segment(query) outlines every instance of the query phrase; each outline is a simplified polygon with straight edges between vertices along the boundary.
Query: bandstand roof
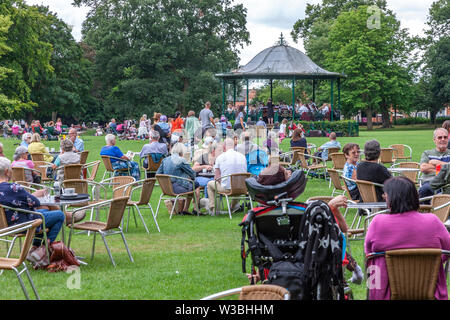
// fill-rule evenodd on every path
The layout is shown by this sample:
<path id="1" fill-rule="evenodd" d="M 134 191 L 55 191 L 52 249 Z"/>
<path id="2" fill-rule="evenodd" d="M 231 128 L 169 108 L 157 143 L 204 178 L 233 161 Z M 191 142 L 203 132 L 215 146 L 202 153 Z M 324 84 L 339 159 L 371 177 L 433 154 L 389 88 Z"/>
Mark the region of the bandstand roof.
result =
<path id="1" fill-rule="evenodd" d="M 246 65 L 227 73 L 216 74 L 216 77 L 226 80 L 251 79 L 334 79 L 346 77 L 345 75 L 340 73 L 327 71 L 316 64 L 306 55 L 301 51 L 286 44 L 281 36 L 280 41 L 275 45 L 264 50 L 259 53 Z"/>

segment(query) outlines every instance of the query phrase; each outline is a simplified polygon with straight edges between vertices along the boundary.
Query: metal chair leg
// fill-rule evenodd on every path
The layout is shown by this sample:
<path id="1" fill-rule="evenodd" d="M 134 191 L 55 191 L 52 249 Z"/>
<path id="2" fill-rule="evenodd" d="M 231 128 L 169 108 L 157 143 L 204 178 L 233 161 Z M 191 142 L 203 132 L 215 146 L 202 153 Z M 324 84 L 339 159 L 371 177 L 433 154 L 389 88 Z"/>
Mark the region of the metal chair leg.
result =
<path id="1" fill-rule="evenodd" d="M 148 235 L 149 233 L 149 231 L 144 220 L 144 218 L 142 214 L 141 213 L 141 212 L 136 204 L 134 204 L 134 206 L 136 209 L 139 215 L 142 222 L 147 233 Z"/>
<path id="2" fill-rule="evenodd" d="M 28 294 L 27 290 L 21 277 L 21 272 L 17 271 L 19 270 L 13 267 L 12 269 L 16 274 L 18 280 L 21 286 L 23 292 L 27 300 L 30 300 L 30 298 Z"/>
<path id="3" fill-rule="evenodd" d="M 228 196 L 225 194 L 226 201 L 227 203 L 228 211 L 230 219 L 232 219 L 231 211 L 231 207 Z"/>
<path id="4" fill-rule="evenodd" d="M 28 269 L 25 263 L 26 262 L 23 262 L 23 266 L 25 269 L 25 271 L 31 286 L 33 291 L 35 295 L 37 300 L 40 300 L 40 296 L 39 296 L 36 288 L 30 274 Z"/>
<path id="5" fill-rule="evenodd" d="M 99 232 L 101 236 L 103 241 L 108 254 L 112 263 L 115 268 L 116 266 L 116 264 L 113 258 L 110 250 L 108 245 L 107 244 L 106 240 L 105 235 L 104 233 L 100 231 L 101 232 Z"/>
<path id="6" fill-rule="evenodd" d="M 123 233 L 121 229 L 120 232 L 120 233 L 122 237 L 122 239 L 126 248 L 127 252 L 129 256 L 130 261 L 133 262 L 134 262 L 133 258 L 129 249 L 127 242 Z"/>
<path id="7" fill-rule="evenodd" d="M 93 260 L 95 252 L 95 250 L 96 236 L 97 232 L 94 232 L 93 244 L 92 247 L 91 256 L 91 260 Z"/>
<path id="8" fill-rule="evenodd" d="M 155 223 L 157 228 L 158 232 L 160 232 L 160 229 L 156 219 L 156 215 L 155 215 L 151 205 L 150 202 L 148 205 L 150 209 Z"/>
<path id="9" fill-rule="evenodd" d="M 179 197 L 178 194 L 175 198 L 174 205 L 173 203 L 172 209 L 170 214 L 170 218 L 168 219 L 171 219 L 177 203 Z"/>
<path id="10" fill-rule="evenodd" d="M 159 212 L 159 210 L 161 202 L 163 195 L 161 194 L 159 198 L 159 199 L 156 212 L 155 217 L 156 218 Z"/>

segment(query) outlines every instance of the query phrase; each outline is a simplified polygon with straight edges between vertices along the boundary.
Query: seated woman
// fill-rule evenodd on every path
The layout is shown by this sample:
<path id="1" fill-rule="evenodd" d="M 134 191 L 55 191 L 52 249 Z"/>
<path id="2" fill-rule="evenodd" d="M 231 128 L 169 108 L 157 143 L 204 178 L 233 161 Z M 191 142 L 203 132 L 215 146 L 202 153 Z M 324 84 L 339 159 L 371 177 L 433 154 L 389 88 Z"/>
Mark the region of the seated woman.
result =
<path id="1" fill-rule="evenodd" d="M 293 132 L 291 140 L 290 139 L 290 144 L 291 148 L 294 147 L 304 147 L 305 149 L 305 154 L 309 153 L 308 152 L 307 145 L 307 141 L 305 137 L 304 138 L 303 130 L 300 128 L 296 128 Z"/>
<path id="2" fill-rule="evenodd" d="M 179 142 L 172 147 L 171 152 L 171 156 L 164 159 L 161 164 L 156 173 L 157 174 L 165 174 L 190 179 L 194 181 L 196 176 L 195 172 L 190 166 L 184 157 L 183 157 L 186 152 L 184 145 Z M 179 194 L 187 192 L 192 191 L 193 186 L 191 182 L 182 179 L 178 179 L 172 178 L 172 187 L 175 194 Z M 192 196 L 188 196 L 185 202 L 184 208 L 181 214 L 189 214 L 189 208 Z M 198 182 L 195 182 L 195 189 L 197 200 L 200 193 L 199 185 Z M 196 215 L 199 211 L 198 207 L 196 203 L 194 203 L 195 208 L 192 214 Z"/>
<path id="3" fill-rule="evenodd" d="M 14 160 L 11 165 L 13 167 L 19 167 L 31 169 L 34 169 L 34 163 L 30 160 L 28 160 L 28 151 L 26 147 L 20 146 L 16 148 L 13 158 Z M 26 182 L 39 183 L 41 182 L 41 178 L 39 174 L 35 171 L 31 170 L 25 170 L 25 174 Z"/>
<path id="4" fill-rule="evenodd" d="M 28 146 L 28 153 L 31 154 L 40 153 L 44 154 L 44 161 L 51 162 L 53 161 L 53 156 L 50 155 L 47 151 L 45 146 L 41 141 L 41 137 L 39 133 L 33 133 L 32 135 L 30 144 Z"/>
<path id="5" fill-rule="evenodd" d="M 27 132 L 25 132 L 22 136 L 22 141 L 20 145 L 21 146 L 26 147 L 28 150 L 28 147 L 31 141 L 32 135 L 31 133 Z"/>
<path id="6" fill-rule="evenodd" d="M 211 177 L 201 176 L 197 176 L 194 181 L 201 187 L 206 188 L 209 181 L 214 180 L 213 168 L 215 160 L 215 155 L 216 143 L 213 137 L 206 137 L 204 142 L 202 146 L 202 152 L 197 155 L 193 160 L 194 164 L 192 168 L 197 174 L 203 171 L 203 170 L 211 172 Z M 204 195 L 205 193 L 205 198 L 208 198 L 208 195 L 205 189 Z"/>
<path id="7" fill-rule="evenodd" d="M 359 156 L 360 152 L 359 145 L 354 143 L 348 143 L 343 147 L 343 152 L 346 159 L 346 162 L 343 169 L 343 176 L 352 180 L 356 180 L 357 167 L 359 160 Z M 345 180 L 348 189 L 352 200 L 360 200 L 361 198 L 359 191 L 355 182 Z"/>
<path id="8" fill-rule="evenodd" d="M 66 139 L 61 141 L 60 146 L 61 150 L 61 154 L 56 158 L 52 167 L 54 171 L 58 166 L 63 166 L 67 164 L 79 164 L 80 162 L 80 155 L 74 152 L 73 149 L 74 146 L 72 141 L 70 139 Z M 64 169 L 60 168 L 57 172 L 56 176 L 56 180 L 60 181 L 64 180 Z"/>
<path id="9" fill-rule="evenodd" d="M 368 228 L 365 240 L 365 254 L 396 249 L 419 248 L 436 248 L 446 250 L 450 250 L 450 235 L 446 228 L 436 215 L 419 213 L 419 197 L 414 183 L 406 177 L 400 176 L 388 179 L 384 185 L 384 190 L 386 197 L 386 202 L 391 214 L 380 214 L 374 217 Z M 375 276 L 377 280 L 377 286 L 369 287 L 369 299 L 380 300 L 385 300 L 390 299 L 391 295 L 385 260 L 385 256 L 381 256 L 369 260 L 369 267 L 374 266 L 371 269 L 379 274 L 371 274 L 371 277 Z M 445 273 L 441 263 L 434 296 L 436 300 L 447 300 L 448 296 Z"/>
<path id="10" fill-rule="evenodd" d="M 112 134 L 108 134 L 105 136 L 106 146 L 102 147 L 101 152 L 100 150 L 100 155 L 104 155 L 122 159 L 123 161 L 117 159 L 111 158 L 111 164 L 114 170 L 119 169 L 129 168 L 130 170 L 131 176 L 135 178 L 136 180 L 140 180 L 140 174 L 139 165 L 136 161 L 131 161 L 127 156 L 123 154 L 121 150 L 116 145 L 115 147 L 116 141 L 116 136 Z"/>
<path id="11" fill-rule="evenodd" d="M 9 183 L 12 177 L 12 171 L 10 161 L 6 158 L 0 158 L 0 194 L 2 195 L 0 198 L 0 203 L 7 206 L 17 208 L 33 211 L 38 211 L 43 214 L 45 221 L 45 227 L 49 230 L 47 234 L 49 245 L 55 240 L 62 227 L 65 217 L 63 212 L 59 210 L 54 210 L 50 211 L 41 207 L 40 203 L 37 197 L 43 197 L 45 194 L 45 189 L 43 189 L 36 191 L 32 194 L 28 193 L 22 186 L 14 183 Z M 36 214 L 27 214 L 19 211 L 5 210 L 6 217 L 8 226 L 11 226 L 40 218 L 42 217 Z M 32 255 L 32 252 L 43 243 L 41 238 L 36 237 L 33 242 L 33 246 L 30 250 L 29 256 L 31 260 L 39 261 L 42 257 Z M 42 225 L 38 227 L 37 232 L 38 232 L 42 229 Z"/>

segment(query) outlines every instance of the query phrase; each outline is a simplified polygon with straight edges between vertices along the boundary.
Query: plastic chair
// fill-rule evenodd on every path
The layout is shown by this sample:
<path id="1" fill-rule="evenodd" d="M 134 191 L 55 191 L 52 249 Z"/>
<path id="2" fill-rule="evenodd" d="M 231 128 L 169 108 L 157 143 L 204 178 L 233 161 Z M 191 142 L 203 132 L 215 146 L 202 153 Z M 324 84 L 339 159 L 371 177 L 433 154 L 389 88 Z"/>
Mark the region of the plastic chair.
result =
<path id="1" fill-rule="evenodd" d="M 436 287 L 439 270 L 441 263 L 441 255 L 450 255 L 450 252 L 434 248 L 413 248 L 409 249 L 405 249 L 389 250 L 385 252 L 369 254 L 366 258 L 366 270 L 369 260 L 381 256 L 385 256 L 390 289 L 391 293 L 391 300 L 434 300 L 434 295 Z"/>
<path id="2" fill-rule="evenodd" d="M 217 300 L 226 297 L 234 295 L 239 294 L 239 300 L 290 300 L 290 295 L 288 291 L 284 288 L 280 286 L 276 285 L 269 285 L 251 285 L 232 289 L 224 291 L 202 298 L 201 300 Z"/>
<path id="3" fill-rule="evenodd" d="M 41 218 L 28 222 L 0 229 L 0 238 L 17 235 L 18 233 L 22 233 L 26 231 L 24 243 L 20 252 L 19 258 L 9 258 L 9 251 L 7 257 L 3 258 L 2 256 L 0 259 L 0 270 L 13 270 L 15 273 L 18 279 L 25 296 L 28 301 L 30 298 L 21 276 L 22 273 L 25 272 L 30 283 L 33 291 L 36 297 L 36 299 L 40 300 L 40 298 L 37 291 L 25 262 L 27 256 L 33 241 L 36 229 L 42 222 Z M 20 266 L 22 266 L 22 270 L 18 271 Z"/>
<path id="4" fill-rule="evenodd" d="M 81 222 L 69 225 L 70 231 L 68 243 L 68 247 L 70 248 L 72 234 L 74 229 L 84 231 L 94 232 L 94 236 L 91 257 L 93 259 L 95 251 L 95 245 L 96 235 L 98 232 L 101 236 L 113 266 L 116 267 L 116 264 L 113 258 L 109 247 L 106 241 L 106 237 L 110 235 L 120 234 L 124 243 L 126 249 L 131 262 L 134 262 L 123 232 L 121 227 L 121 223 L 123 216 L 129 197 L 121 197 L 105 201 L 95 204 L 79 208 L 74 211 L 74 215 L 78 211 L 109 205 L 108 217 L 106 222 L 96 221 L 89 221 Z"/>
<path id="5" fill-rule="evenodd" d="M 251 210 L 253 207 L 252 200 L 248 192 L 246 184 L 244 180 L 252 176 L 250 173 L 237 173 L 233 174 L 222 176 L 214 180 L 215 184 L 215 212 L 217 215 L 217 196 L 220 195 L 225 196 L 227 204 L 230 219 L 232 219 L 231 207 L 229 199 L 249 199 Z M 217 184 L 222 182 L 223 179 L 230 179 L 230 189 L 226 189 L 225 191 L 218 191 Z"/>
<path id="6" fill-rule="evenodd" d="M 156 174 L 156 178 L 160 187 L 162 191 L 161 195 L 160 195 L 156 212 L 156 218 L 158 214 L 161 202 L 164 199 L 171 199 L 175 198 L 174 204 L 170 213 L 170 219 L 171 219 L 178 200 L 178 198 L 182 197 L 193 196 L 195 202 L 198 204 L 195 193 L 195 182 L 189 179 L 176 176 L 161 174 Z M 188 181 L 192 184 L 192 191 L 187 192 L 178 194 L 174 193 L 172 185 L 172 179 L 176 179 Z"/>

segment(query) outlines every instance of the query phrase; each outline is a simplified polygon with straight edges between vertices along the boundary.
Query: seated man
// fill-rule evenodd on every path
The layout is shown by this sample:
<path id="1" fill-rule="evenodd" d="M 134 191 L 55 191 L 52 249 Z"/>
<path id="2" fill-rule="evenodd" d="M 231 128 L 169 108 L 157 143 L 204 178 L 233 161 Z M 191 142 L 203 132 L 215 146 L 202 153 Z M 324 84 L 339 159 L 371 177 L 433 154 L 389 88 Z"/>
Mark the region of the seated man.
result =
<path id="1" fill-rule="evenodd" d="M 318 148 L 316 153 L 313 156 L 320 157 L 324 160 L 327 160 L 328 158 L 328 149 L 334 147 L 341 148 L 341 147 L 340 143 L 336 140 L 337 136 L 335 132 L 331 132 L 329 136 L 330 141 L 327 142 Z"/>
<path id="2" fill-rule="evenodd" d="M 69 164 L 80 164 L 80 155 L 74 152 L 74 146 L 70 138 L 61 141 L 60 145 L 61 153 L 55 160 L 52 166 L 52 168 L 54 171 L 57 167 L 62 166 Z M 60 181 L 64 180 L 64 169 L 60 168 L 57 172 L 55 179 Z"/>
<path id="3" fill-rule="evenodd" d="M 244 155 L 234 150 L 234 141 L 230 138 L 226 138 L 223 145 L 223 153 L 219 155 L 216 159 L 214 167 L 215 173 L 215 179 L 228 175 L 238 173 L 243 173 L 247 172 L 247 162 Z M 209 214 L 212 215 L 214 214 L 216 185 L 214 180 L 207 183 L 207 188 L 209 203 Z M 230 178 L 223 178 L 220 183 L 217 183 L 217 190 L 221 192 L 231 188 L 230 182 Z M 231 212 L 235 212 L 241 207 L 234 199 L 231 204 L 232 208 Z"/>
<path id="4" fill-rule="evenodd" d="M 443 166 L 450 162 L 450 151 L 447 147 L 448 141 L 448 131 L 443 128 L 438 128 L 434 131 L 433 138 L 436 148 L 431 150 L 427 150 L 423 152 L 421 157 L 420 164 L 420 169 L 422 173 L 422 185 L 419 190 L 419 198 L 427 197 L 434 195 L 434 190 L 430 187 L 430 182 L 436 175 L 436 170 L 438 165 Z"/>
<path id="5" fill-rule="evenodd" d="M 257 178 L 257 182 L 263 185 L 275 185 L 283 182 L 289 179 L 292 173 L 292 171 L 286 169 L 279 164 L 279 157 L 272 156 L 269 160 L 269 166 L 262 171 Z"/>
<path id="6" fill-rule="evenodd" d="M 379 184 L 383 184 L 388 179 L 392 177 L 391 174 L 384 165 L 379 164 L 378 161 L 381 151 L 380 143 L 376 140 L 367 141 L 364 147 L 365 160 L 359 163 L 356 168 L 356 176 L 357 180 L 363 180 L 373 182 Z M 376 187 L 377 201 L 384 202 L 383 195 L 383 188 L 379 187 Z"/>
<path id="7" fill-rule="evenodd" d="M 68 134 L 69 137 L 67 138 L 70 139 L 72 141 L 74 150 L 72 151 L 76 152 L 80 152 L 84 151 L 84 141 L 77 136 L 77 129 L 73 128 L 70 128 Z"/>
<path id="8" fill-rule="evenodd" d="M 160 134 L 156 131 L 151 129 L 150 134 L 149 143 L 144 145 L 140 153 L 140 158 L 144 158 L 143 162 L 143 166 L 146 170 L 148 167 L 148 162 L 147 155 L 150 154 L 155 154 L 155 158 L 154 157 L 153 161 L 157 162 L 160 160 L 160 155 L 158 158 L 156 155 L 158 154 L 165 157 L 169 154 L 168 153 L 167 145 L 164 143 L 159 142 L 160 138 Z"/>

